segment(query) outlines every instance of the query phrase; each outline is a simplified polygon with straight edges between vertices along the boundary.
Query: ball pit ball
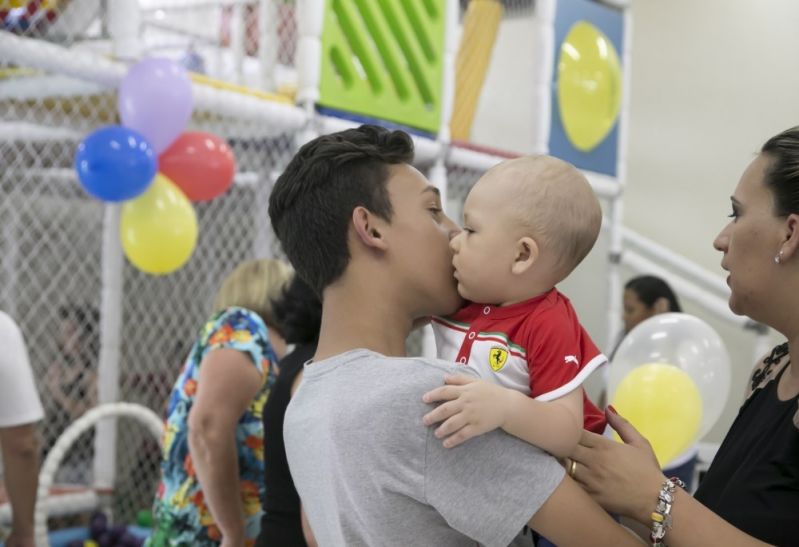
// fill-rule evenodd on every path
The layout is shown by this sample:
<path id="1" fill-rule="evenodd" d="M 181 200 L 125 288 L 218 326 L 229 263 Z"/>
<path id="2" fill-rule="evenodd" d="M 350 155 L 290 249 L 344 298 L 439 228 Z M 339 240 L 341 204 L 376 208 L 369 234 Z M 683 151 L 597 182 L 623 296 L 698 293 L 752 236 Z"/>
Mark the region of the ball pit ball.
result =
<path id="1" fill-rule="evenodd" d="M 120 538 L 127 532 L 127 526 L 123 524 L 118 524 L 113 526 L 109 530 L 110 534 L 113 542 L 118 543 Z"/>
<path id="2" fill-rule="evenodd" d="M 117 547 L 140 547 L 142 543 L 140 539 L 128 532 L 124 532 L 117 541 Z"/>
<path id="3" fill-rule="evenodd" d="M 105 514 L 99 512 L 92 515 L 89 525 L 89 532 L 90 536 L 93 540 L 97 540 L 107 529 L 108 524 L 108 520 Z"/>
<path id="4" fill-rule="evenodd" d="M 110 532 L 107 531 L 101 534 L 97 540 L 99 547 L 114 547 L 115 541 Z"/>

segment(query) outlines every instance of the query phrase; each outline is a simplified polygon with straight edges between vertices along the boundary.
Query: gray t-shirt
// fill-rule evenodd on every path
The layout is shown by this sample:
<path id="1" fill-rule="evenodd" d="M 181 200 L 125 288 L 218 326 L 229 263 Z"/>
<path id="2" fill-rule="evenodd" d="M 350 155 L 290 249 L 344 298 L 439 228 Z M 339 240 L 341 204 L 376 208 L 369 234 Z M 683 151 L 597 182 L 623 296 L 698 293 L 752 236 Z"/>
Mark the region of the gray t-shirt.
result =
<path id="1" fill-rule="evenodd" d="M 565 472 L 552 456 L 499 430 L 474 438 L 455 448 L 446 450 L 421 419 L 433 406 L 422 402 L 423 393 L 443 384 L 444 373 L 474 373 L 452 363 L 433 359 L 387 357 L 361 348 L 305 366 L 303 382 L 287 408 L 284 425 L 284 438 L 291 473 L 320 547 L 395 546 L 433 547 L 473 546 L 476 541 L 487 546 L 506 547 L 561 482 Z"/>

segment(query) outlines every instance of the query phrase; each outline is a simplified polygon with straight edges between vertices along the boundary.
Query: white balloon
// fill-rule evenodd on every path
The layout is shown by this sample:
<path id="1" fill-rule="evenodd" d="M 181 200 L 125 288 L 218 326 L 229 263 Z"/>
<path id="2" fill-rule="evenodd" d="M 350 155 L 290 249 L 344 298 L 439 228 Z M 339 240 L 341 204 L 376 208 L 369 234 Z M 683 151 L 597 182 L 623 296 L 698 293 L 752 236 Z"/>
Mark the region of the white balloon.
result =
<path id="1" fill-rule="evenodd" d="M 608 383 L 609 400 L 612 401 L 619 383 L 633 369 L 641 365 L 651 363 L 666 363 L 677 367 L 689 374 L 696 384 L 702 398 L 703 409 L 698 438 L 704 437 L 720 417 L 729 395 L 731 376 L 730 358 L 725 346 L 715 330 L 699 318 L 684 313 L 668 313 L 656 315 L 642 322 L 631 330 L 619 345 L 610 368 Z"/>

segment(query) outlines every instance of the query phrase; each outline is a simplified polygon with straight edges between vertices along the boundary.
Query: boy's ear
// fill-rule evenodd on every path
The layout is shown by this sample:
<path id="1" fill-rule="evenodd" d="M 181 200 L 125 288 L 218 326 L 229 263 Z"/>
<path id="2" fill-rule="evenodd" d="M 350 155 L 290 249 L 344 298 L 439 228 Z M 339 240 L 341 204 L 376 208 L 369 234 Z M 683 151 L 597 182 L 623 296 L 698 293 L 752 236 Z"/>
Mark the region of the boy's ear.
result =
<path id="1" fill-rule="evenodd" d="M 530 269 L 537 260 L 539 256 L 539 247 L 537 243 L 533 238 L 525 236 L 519 239 L 516 244 L 514 260 L 512 266 L 512 273 L 519 275 L 524 273 Z"/>
<path id="2" fill-rule="evenodd" d="M 382 234 L 378 226 L 378 218 L 363 206 L 359 206 L 353 209 L 352 216 L 352 221 L 355 233 L 360 241 L 367 247 L 382 250 L 386 250 L 387 246 Z"/>

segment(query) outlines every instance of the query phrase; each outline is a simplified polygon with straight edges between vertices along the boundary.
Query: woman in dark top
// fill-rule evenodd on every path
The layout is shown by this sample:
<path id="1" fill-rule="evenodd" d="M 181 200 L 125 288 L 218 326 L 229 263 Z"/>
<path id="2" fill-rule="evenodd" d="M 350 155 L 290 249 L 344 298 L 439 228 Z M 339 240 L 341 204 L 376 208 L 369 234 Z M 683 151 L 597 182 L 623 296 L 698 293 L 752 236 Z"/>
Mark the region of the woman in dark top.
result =
<path id="1" fill-rule="evenodd" d="M 283 432 L 284 415 L 293 393 L 301 378 L 304 363 L 311 359 L 316 349 L 321 317 L 321 303 L 311 288 L 296 275 L 281 297 L 273 303 L 275 315 L 283 330 L 287 343 L 296 345 L 294 350 L 280 361 L 278 377 L 263 412 L 265 451 L 265 474 L 266 496 L 260 534 L 256 544 L 260 547 L 304 547 L 313 541 L 310 531 L 302 522 L 300 500 L 291 477 L 284 447 Z"/>
<path id="2" fill-rule="evenodd" d="M 714 241 L 714 247 L 723 253 L 722 268 L 729 272 L 730 309 L 772 327 L 787 338 L 787 342 L 777 347 L 755 366 L 745 401 L 694 498 L 677 487 L 673 495 L 665 542 L 670 547 L 716 546 L 799 545 L 799 356 L 799 126 L 769 139 L 741 177 L 732 197 L 732 219 Z M 622 445 L 586 432 L 573 455 L 575 464 L 569 464 L 569 472 L 604 508 L 630 517 L 647 526 L 660 518 L 655 505 L 665 481 L 649 445 L 631 425 L 611 410 L 607 419 L 625 441 Z"/>

